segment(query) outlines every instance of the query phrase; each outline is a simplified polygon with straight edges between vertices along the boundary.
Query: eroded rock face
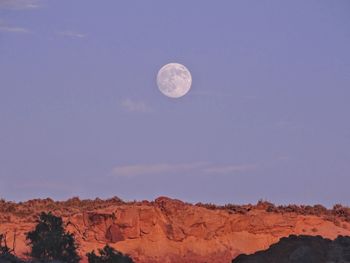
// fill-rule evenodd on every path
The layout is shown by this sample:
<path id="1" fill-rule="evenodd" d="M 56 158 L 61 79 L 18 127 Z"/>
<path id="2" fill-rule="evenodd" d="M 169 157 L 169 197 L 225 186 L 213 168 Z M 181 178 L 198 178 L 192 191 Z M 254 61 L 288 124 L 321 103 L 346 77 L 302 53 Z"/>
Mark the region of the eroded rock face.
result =
<path id="1" fill-rule="evenodd" d="M 24 255 L 28 250 L 25 241 L 25 234 L 34 228 L 36 215 L 42 211 L 51 211 L 55 214 L 63 217 L 67 230 L 73 233 L 80 246 L 79 251 L 82 256 L 94 249 L 101 248 L 107 243 L 118 250 L 131 256 L 136 262 L 145 263 L 175 263 L 179 262 L 197 263 L 210 262 L 217 263 L 230 262 L 235 257 L 242 253 L 251 254 L 257 251 L 267 249 L 270 245 L 279 241 L 281 237 L 286 237 L 292 234 L 299 235 L 320 235 L 325 238 L 334 239 L 339 235 L 350 236 L 350 225 L 341 215 L 330 220 L 323 215 L 306 215 L 300 212 L 281 211 L 260 206 L 235 206 L 230 209 L 207 208 L 202 205 L 194 205 L 165 197 L 161 197 L 152 202 L 147 201 L 126 203 L 118 199 L 87 201 L 81 201 L 74 199 L 64 202 L 55 202 L 49 199 L 29 201 L 21 204 L 6 203 L 0 204 L 0 233 L 7 233 L 8 244 L 12 244 L 15 237 L 15 250 L 18 255 Z M 306 253 L 307 248 L 302 248 L 293 254 L 295 258 Z"/>
<path id="2" fill-rule="evenodd" d="M 309 263 L 336 262 L 343 263 L 350 262 L 350 237 L 344 237 L 340 236 L 333 241 L 325 239 L 320 236 L 298 236 L 292 235 L 287 238 L 282 238 L 278 243 L 271 245 L 269 249 L 257 252 L 251 255 L 241 255 L 234 259 L 231 263 L 253 263 L 257 262 L 262 263 Z"/>

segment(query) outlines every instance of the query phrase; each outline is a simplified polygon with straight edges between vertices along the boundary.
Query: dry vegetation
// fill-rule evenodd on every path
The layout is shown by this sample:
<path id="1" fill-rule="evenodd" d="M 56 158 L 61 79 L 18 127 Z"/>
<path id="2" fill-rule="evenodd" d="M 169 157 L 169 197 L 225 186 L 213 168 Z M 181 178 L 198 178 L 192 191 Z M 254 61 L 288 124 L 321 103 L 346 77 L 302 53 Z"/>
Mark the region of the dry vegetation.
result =
<path id="1" fill-rule="evenodd" d="M 0 221 L 9 221 L 9 214 L 16 216 L 20 218 L 25 218 L 27 219 L 31 217 L 35 220 L 37 215 L 41 212 L 52 211 L 58 216 L 65 216 L 70 215 L 84 211 L 91 211 L 101 209 L 112 206 L 126 204 L 123 200 L 117 197 L 112 198 L 104 200 L 97 198 L 93 200 L 81 200 L 77 197 L 73 197 L 65 201 L 55 201 L 49 198 L 43 199 L 35 199 L 24 202 L 17 203 L 0 199 Z"/>
<path id="2" fill-rule="evenodd" d="M 350 208 L 343 206 L 339 204 L 334 205 L 332 209 L 328 209 L 325 207 L 319 204 L 311 206 L 309 205 L 284 205 L 277 206 L 272 203 L 265 201 L 260 200 L 256 205 L 241 205 L 227 204 L 222 206 L 218 206 L 213 204 L 206 204 L 198 203 L 195 205 L 209 209 L 220 209 L 229 211 L 229 212 L 245 214 L 251 210 L 258 209 L 273 213 L 295 213 L 299 215 L 312 215 L 322 217 L 339 225 L 339 220 L 343 220 L 350 223 Z"/>
<path id="3" fill-rule="evenodd" d="M 18 203 L 6 201 L 4 199 L 0 199 L 0 222 L 9 221 L 9 215 L 13 215 L 22 218 L 33 218 L 34 221 L 37 214 L 44 211 L 52 211 L 59 216 L 68 216 L 76 213 L 92 211 L 114 206 L 126 204 L 141 205 L 154 205 L 154 202 L 143 201 L 139 202 L 135 201 L 131 202 L 126 202 L 117 197 L 104 200 L 97 198 L 93 200 L 88 199 L 84 200 L 80 200 L 77 196 L 64 201 L 55 201 L 49 198 L 45 199 L 36 199 Z M 201 203 L 197 203 L 196 206 L 202 207 L 213 210 L 219 209 L 228 211 L 230 213 L 246 214 L 251 210 L 257 209 L 272 213 L 295 213 L 299 215 L 313 215 L 321 217 L 340 225 L 340 221 L 346 221 L 350 223 L 350 208 L 338 204 L 334 205 L 332 209 L 328 209 L 323 206 L 318 204 L 313 206 L 307 205 L 292 205 L 278 206 L 266 201 L 261 200 L 256 204 L 241 205 L 229 204 L 221 206 L 209 203 L 205 204 Z"/>

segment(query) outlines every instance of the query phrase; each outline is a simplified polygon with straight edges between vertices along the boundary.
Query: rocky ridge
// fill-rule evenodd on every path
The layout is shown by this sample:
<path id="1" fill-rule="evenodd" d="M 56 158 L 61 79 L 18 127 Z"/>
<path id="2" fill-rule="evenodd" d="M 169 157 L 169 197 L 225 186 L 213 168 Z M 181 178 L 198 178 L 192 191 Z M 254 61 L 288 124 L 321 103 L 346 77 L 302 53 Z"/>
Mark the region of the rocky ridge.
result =
<path id="1" fill-rule="evenodd" d="M 193 263 L 214 262 L 220 263 L 229 262 L 240 254 L 251 254 L 257 251 L 266 249 L 284 237 L 291 235 L 319 235 L 325 238 L 334 239 L 339 235 L 350 236 L 350 209 L 339 205 L 329 210 L 319 205 L 315 206 L 283 206 L 277 207 L 270 203 L 261 201 L 255 205 L 239 206 L 235 205 L 217 206 L 210 204 L 191 204 L 165 197 L 159 197 L 155 201 L 125 202 L 118 198 L 114 198 L 106 200 L 81 200 L 73 198 L 63 202 L 56 202 L 50 199 L 35 200 L 19 203 L 0 201 L 0 233 L 6 233 L 7 243 L 13 246 L 17 255 L 24 256 L 28 250 L 25 239 L 25 234 L 33 229 L 38 213 L 51 211 L 64 219 L 67 230 L 73 233 L 80 246 L 79 251 L 82 256 L 94 249 L 101 248 L 107 243 L 118 250 L 130 255 L 136 262 L 145 263 L 189 262 Z"/>

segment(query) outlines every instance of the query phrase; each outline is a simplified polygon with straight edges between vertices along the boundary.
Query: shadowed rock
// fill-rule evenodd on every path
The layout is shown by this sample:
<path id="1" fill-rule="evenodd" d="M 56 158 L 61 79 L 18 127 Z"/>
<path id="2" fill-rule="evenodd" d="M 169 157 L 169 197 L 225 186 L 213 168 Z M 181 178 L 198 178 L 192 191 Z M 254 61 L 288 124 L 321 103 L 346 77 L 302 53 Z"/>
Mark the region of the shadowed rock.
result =
<path id="1" fill-rule="evenodd" d="M 247 255 L 243 254 L 232 260 L 232 263 L 253 263 L 257 262 L 262 263 L 330 263 L 345 263 L 350 262 L 350 237 L 346 237 L 340 236 L 333 241 L 325 239 L 320 236 L 298 236 L 292 235 L 286 238 L 282 238 L 278 243 L 271 245 L 269 249 L 257 252 L 251 255 Z"/>

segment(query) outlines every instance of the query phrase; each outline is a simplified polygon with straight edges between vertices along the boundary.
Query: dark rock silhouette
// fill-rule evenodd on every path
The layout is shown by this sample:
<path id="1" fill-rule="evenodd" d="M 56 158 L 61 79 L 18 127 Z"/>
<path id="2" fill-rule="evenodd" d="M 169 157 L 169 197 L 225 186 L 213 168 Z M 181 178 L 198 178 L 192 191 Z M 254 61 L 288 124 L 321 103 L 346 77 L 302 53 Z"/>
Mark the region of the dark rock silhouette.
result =
<path id="1" fill-rule="evenodd" d="M 345 263 L 350 262 L 350 237 L 346 237 L 340 236 L 333 241 L 329 239 L 325 239 L 320 236 L 308 236 L 300 235 L 302 236 L 291 235 L 288 237 L 282 238 L 278 243 L 271 245 L 269 249 L 249 255 L 242 254 L 232 260 L 232 263 L 257 263 L 255 262 L 264 263 L 306 263 Z"/>

